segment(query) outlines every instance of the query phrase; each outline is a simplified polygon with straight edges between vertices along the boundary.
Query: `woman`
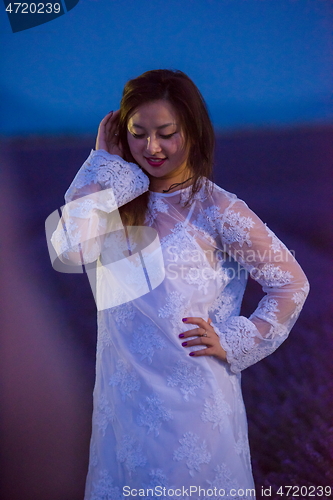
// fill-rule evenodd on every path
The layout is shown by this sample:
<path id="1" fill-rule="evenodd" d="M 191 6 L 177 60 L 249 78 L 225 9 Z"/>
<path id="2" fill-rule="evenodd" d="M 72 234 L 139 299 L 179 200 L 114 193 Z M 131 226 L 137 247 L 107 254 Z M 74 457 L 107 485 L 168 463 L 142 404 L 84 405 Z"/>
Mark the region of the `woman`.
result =
<path id="1" fill-rule="evenodd" d="M 283 244 L 241 200 L 209 181 L 212 169 L 213 147 L 213 131 L 203 99 L 192 81 L 181 71 L 158 70 L 147 72 L 126 84 L 119 111 L 107 115 L 100 124 L 95 149 L 77 175 L 66 195 L 67 205 L 63 215 L 67 233 L 59 226 L 52 241 L 63 261 L 87 264 L 97 259 L 98 347 L 90 460 L 85 500 L 114 500 L 139 496 L 153 498 L 254 498 L 246 419 L 240 384 L 240 371 L 274 351 L 286 338 L 300 311 L 308 292 L 308 283 L 302 270 Z M 262 285 L 265 295 L 249 319 L 238 315 L 248 273 Z M 148 289 L 138 287 L 131 299 L 131 290 L 138 284 L 128 270 L 133 265 L 150 284 Z M 159 243 L 150 254 L 143 249 L 149 246 L 148 228 L 156 229 Z M 153 268 L 151 257 L 158 259 L 158 249 L 162 249 L 164 265 Z M 141 233 L 134 231 L 142 225 Z"/>

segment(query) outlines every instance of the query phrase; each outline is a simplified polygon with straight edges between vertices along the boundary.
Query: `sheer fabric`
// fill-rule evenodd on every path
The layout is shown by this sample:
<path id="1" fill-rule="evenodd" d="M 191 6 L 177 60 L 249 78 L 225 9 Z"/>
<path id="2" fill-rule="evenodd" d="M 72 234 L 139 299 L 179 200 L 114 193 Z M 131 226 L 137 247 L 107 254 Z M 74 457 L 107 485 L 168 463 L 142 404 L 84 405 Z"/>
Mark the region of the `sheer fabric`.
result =
<path id="1" fill-rule="evenodd" d="M 192 204 L 185 206 L 191 187 L 171 193 L 150 192 L 149 210 L 144 224 L 157 230 L 164 258 L 165 278 L 158 287 L 134 300 L 98 312 L 98 341 L 92 437 L 85 500 L 116 500 L 130 497 L 128 493 L 132 488 L 146 492 L 151 487 L 149 498 L 164 498 L 160 494 L 164 487 L 165 498 L 186 498 L 191 488 L 192 499 L 225 498 L 254 498 L 246 418 L 240 384 L 240 372 L 271 353 L 284 341 L 298 316 L 308 292 L 308 283 L 303 272 L 289 251 L 244 202 L 210 182 L 196 194 Z M 54 247 L 63 257 L 79 264 L 98 259 L 101 266 L 108 255 L 108 230 L 113 207 L 126 203 L 148 189 L 148 179 L 138 167 L 103 151 L 92 152 L 66 193 L 66 202 L 76 202 L 74 211 L 64 212 L 64 221 L 71 233 L 71 246 L 65 238 L 60 224 L 52 239 Z M 189 357 L 189 352 L 196 349 L 182 347 L 178 334 L 196 326 L 182 323 L 182 317 L 212 318 L 214 328 L 227 355 L 227 363 L 212 357 Z M 248 274 L 262 285 L 264 296 L 249 319 L 238 315 Z M 96 204 L 93 196 L 101 191 L 103 199 Z M 112 201 L 102 192 L 112 188 Z M 99 294 L 108 293 L 101 281 Z M 80 241 L 90 241 L 86 248 L 80 246 Z"/>

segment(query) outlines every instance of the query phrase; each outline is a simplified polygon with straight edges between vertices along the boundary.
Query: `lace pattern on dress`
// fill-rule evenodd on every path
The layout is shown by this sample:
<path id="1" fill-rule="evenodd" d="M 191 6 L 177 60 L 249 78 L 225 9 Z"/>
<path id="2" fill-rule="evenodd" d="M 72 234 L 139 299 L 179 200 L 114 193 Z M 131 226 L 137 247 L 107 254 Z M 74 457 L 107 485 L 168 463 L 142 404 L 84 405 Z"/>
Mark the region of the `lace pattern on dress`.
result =
<path id="1" fill-rule="evenodd" d="M 198 249 L 193 240 L 193 238 L 189 231 L 188 226 L 186 222 L 179 222 L 171 229 L 171 233 L 161 239 L 161 244 L 162 248 L 176 248 L 179 253 L 179 258 L 182 260 L 190 259 L 189 252 L 194 251 L 196 257 Z"/>
<path id="2" fill-rule="evenodd" d="M 91 444 L 90 451 L 90 466 L 92 467 L 96 467 L 98 463 L 98 459 L 97 452 L 96 442 L 92 442 Z"/>
<path id="3" fill-rule="evenodd" d="M 260 336 L 256 326 L 247 318 L 240 316 L 232 317 L 223 325 L 220 325 L 219 328 L 214 324 L 213 328 L 219 336 L 221 345 L 226 352 L 228 361 L 231 366 L 231 370 L 236 373 L 246 367 L 257 361 L 258 352 L 254 349 L 256 345 L 255 338 Z M 243 366 L 245 362 L 247 366 Z"/>
<path id="4" fill-rule="evenodd" d="M 162 469 L 152 469 L 149 473 L 149 475 L 151 479 L 149 483 L 150 484 L 144 484 L 144 488 L 146 489 L 150 488 L 150 489 L 154 490 L 157 486 L 161 488 L 167 488 L 169 487 L 169 483 Z M 158 490 L 157 489 L 158 494 L 150 497 L 151 499 L 152 500 L 160 500 L 161 496 Z"/>
<path id="5" fill-rule="evenodd" d="M 244 458 L 248 469 L 251 470 L 250 451 L 248 439 L 248 436 L 240 431 L 239 431 L 238 435 L 238 439 L 235 444 L 235 450 L 238 455 L 242 455 Z"/>
<path id="6" fill-rule="evenodd" d="M 276 322 L 277 320 L 277 313 L 280 312 L 278 307 L 278 303 L 276 299 L 271 298 L 267 296 L 265 296 L 260 302 L 260 303 L 256 311 L 256 316 L 269 322 Z"/>
<path id="7" fill-rule="evenodd" d="M 211 454 L 207 450 L 205 439 L 201 444 L 198 443 L 199 439 L 199 436 L 192 432 L 186 432 L 183 436 L 179 441 L 181 445 L 179 448 L 175 450 L 173 456 L 174 460 L 179 461 L 185 460 L 187 466 L 189 470 L 189 474 L 193 477 L 195 475 L 195 471 L 200 472 L 201 470 L 200 465 L 209 463 L 211 459 Z"/>
<path id="8" fill-rule="evenodd" d="M 160 198 L 154 198 L 151 195 L 148 204 L 148 209 L 146 215 L 145 221 L 145 225 L 147 225 L 151 226 L 159 212 L 162 213 L 168 213 L 168 205 Z"/>
<path id="9" fill-rule="evenodd" d="M 273 231 L 268 228 L 265 223 L 265 227 L 268 235 L 272 240 L 271 249 L 274 253 L 279 252 L 283 250 L 287 250 L 287 248 L 278 238 Z"/>
<path id="10" fill-rule="evenodd" d="M 221 232 L 224 243 L 228 244 L 232 244 L 237 242 L 241 248 L 245 242 L 250 248 L 252 244 L 250 237 L 250 230 L 255 224 L 252 218 L 248 216 L 242 216 L 239 212 L 237 213 L 230 209 L 227 213 L 223 221 L 223 225 L 221 229 Z"/>
<path id="11" fill-rule="evenodd" d="M 122 463 L 125 463 L 126 467 L 130 473 L 134 471 L 136 467 L 142 467 L 146 465 L 147 460 L 142 452 L 142 448 L 133 437 L 129 435 L 125 435 L 122 440 L 117 450 L 117 460 Z"/>
<path id="12" fill-rule="evenodd" d="M 240 489 L 237 480 L 233 476 L 230 470 L 225 463 L 220 464 L 214 470 L 216 473 L 214 480 L 212 481 L 206 480 L 212 489 L 216 488 L 218 490 L 222 489 L 227 494 L 222 497 L 218 498 L 225 499 L 248 500 L 245 496 L 234 496 L 234 492 L 236 492 Z M 211 497 L 204 497 L 204 500 L 207 500 Z"/>
<path id="13" fill-rule="evenodd" d="M 195 396 L 196 394 L 195 390 L 202 388 L 205 384 L 205 379 L 203 376 L 202 370 L 199 367 L 184 361 L 179 360 L 174 366 L 171 375 L 167 379 L 167 385 L 171 387 L 179 387 L 181 393 L 185 401 L 189 401 L 189 395 Z"/>
<path id="14" fill-rule="evenodd" d="M 222 218 L 222 214 L 217 206 L 212 206 L 203 210 L 199 213 L 197 217 L 192 223 L 193 226 L 209 240 L 214 243 L 214 240 L 218 234 L 216 227 L 216 222 Z"/>
<path id="15" fill-rule="evenodd" d="M 215 322 L 222 323 L 226 321 L 231 315 L 235 315 L 239 307 L 242 296 L 238 298 L 238 293 L 230 288 L 226 288 L 222 296 L 217 297 L 217 298 L 212 305 L 210 309 L 211 314 L 215 316 Z"/>
<path id="16" fill-rule="evenodd" d="M 159 317 L 164 318 L 170 318 L 170 321 L 173 327 L 173 332 L 176 336 L 179 332 L 188 330 L 182 321 L 182 318 L 187 316 L 187 314 L 190 310 L 190 303 L 186 302 L 185 304 L 186 298 L 182 293 L 175 291 L 168 294 L 166 301 L 166 305 L 160 308 L 158 312 Z"/>
<path id="17" fill-rule="evenodd" d="M 99 184 L 103 188 L 110 188 L 114 189 L 115 198 L 118 207 L 123 205 L 134 198 L 148 190 L 149 180 L 142 170 L 135 164 L 127 162 L 117 155 L 111 155 L 107 152 L 103 150 L 92 151 L 88 158 L 79 171 L 65 196 L 66 202 L 72 200 L 81 189 L 90 184 Z M 105 211 L 110 211 L 108 206 Z"/>
<path id="18" fill-rule="evenodd" d="M 108 399 L 105 394 L 101 394 L 99 398 L 95 404 L 93 419 L 93 423 L 97 425 L 97 426 L 104 437 L 108 425 L 115 420 L 115 412 L 113 408 L 109 404 Z"/>
<path id="19" fill-rule="evenodd" d="M 97 357 L 100 357 L 104 349 L 111 346 L 112 344 L 111 333 L 109 329 L 104 325 L 99 328 L 98 332 L 97 345 Z"/>
<path id="20" fill-rule="evenodd" d="M 158 330 L 155 326 L 148 322 L 147 324 L 139 326 L 137 330 L 134 331 L 133 335 L 133 339 L 129 346 L 131 352 L 136 353 L 141 355 L 140 358 L 143 362 L 144 359 L 149 364 L 151 364 L 156 349 L 162 349 L 167 345 L 162 337 L 158 335 Z"/>
<path id="21" fill-rule="evenodd" d="M 293 276 L 290 271 L 283 271 L 280 267 L 270 263 L 265 264 L 252 270 L 251 275 L 255 280 L 269 287 L 281 287 L 292 282 Z"/>
<path id="22" fill-rule="evenodd" d="M 295 292 L 293 295 L 292 299 L 293 301 L 296 305 L 296 307 L 294 311 L 291 316 L 291 318 L 297 318 L 299 314 L 302 309 L 304 302 L 309 292 L 309 283 L 306 283 L 301 289 L 299 292 Z"/>
<path id="23" fill-rule="evenodd" d="M 230 405 L 226 402 L 222 391 L 218 390 L 213 394 L 211 396 L 212 401 L 208 399 L 205 400 L 204 406 L 204 410 L 201 415 L 203 422 L 209 422 L 213 424 L 212 428 L 214 429 L 218 426 L 221 433 L 227 420 L 227 416 L 232 413 Z"/>
<path id="24" fill-rule="evenodd" d="M 153 432 L 156 438 L 159 434 L 159 432 L 163 422 L 168 421 L 173 419 L 172 412 L 164 407 L 161 400 L 155 395 L 145 397 L 146 406 L 140 403 L 139 405 L 140 409 L 140 412 L 137 418 L 138 425 L 143 426 L 147 426 L 147 434 Z"/>
<path id="25" fill-rule="evenodd" d="M 229 280 L 228 273 L 223 267 L 219 266 L 214 270 L 210 265 L 199 265 L 196 267 L 191 267 L 185 275 L 184 280 L 191 285 L 195 285 L 199 291 L 200 291 L 205 295 L 207 295 L 212 280 L 217 282 L 219 287 L 226 286 Z"/>
<path id="26" fill-rule="evenodd" d="M 104 469 L 99 472 L 99 477 L 98 481 L 93 483 L 92 487 L 91 500 L 122 500 L 123 498 L 119 488 L 113 485 L 113 480 L 107 469 Z"/>
<path id="27" fill-rule="evenodd" d="M 179 203 L 179 197 L 150 195 L 146 224 L 157 227 L 165 260 L 171 262 L 168 252 L 174 248 L 175 270 L 186 262 L 184 275 L 164 282 L 160 289 L 104 311 L 99 316 L 99 352 L 114 343 L 115 348 L 106 349 L 97 360 L 97 379 L 90 474 L 88 489 L 89 500 L 117 500 L 121 493 L 116 487 L 128 481 L 135 487 L 145 484 L 178 487 L 183 478 L 186 485 L 194 478 L 199 485 L 209 479 L 208 484 L 225 489 L 238 487 L 238 479 L 247 485 L 252 484 L 249 460 L 245 417 L 238 372 L 272 352 L 285 337 L 301 307 L 307 292 L 304 276 L 294 263 L 274 259 L 285 248 L 274 235 L 245 204 L 216 186 L 210 195 L 203 188 L 195 196 L 195 201 L 189 209 Z M 148 187 L 149 181 L 141 169 L 103 151 L 92 154 L 75 179 L 67 195 L 67 199 L 77 201 L 89 194 L 89 190 L 105 193 L 110 187 L 118 206 L 142 194 Z M 93 236 L 101 245 L 96 245 L 93 253 L 100 255 L 99 263 L 103 266 L 114 243 L 127 250 L 123 233 L 110 238 L 104 233 L 118 226 L 107 213 L 113 205 L 113 199 L 102 196 L 97 207 L 83 199 L 81 207 L 73 205 L 75 220 L 67 226 L 78 246 L 85 236 Z M 182 317 L 201 315 L 207 319 L 208 309 L 216 324 L 212 324 L 226 352 L 229 364 L 210 359 L 189 358 L 186 351 L 180 345 L 178 333 L 197 326 L 183 324 Z M 252 272 L 267 294 L 249 320 L 238 315 L 245 284 L 245 270 Z M 196 407 L 196 413 L 187 421 L 188 429 L 183 429 L 185 416 L 179 409 L 183 400 L 188 413 Z M 142 283 L 139 273 L 134 273 L 127 283 L 130 289 Z M 223 435 L 228 443 L 227 451 L 214 437 Z M 206 270 L 207 250 L 216 267 Z M 190 190 L 185 187 L 180 196 L 182 201 L 187 200 Z M 241 272 L 225 279 L 225 269 Z M 136 271 L 142 269 L 141 262 L 132 261 Z M 206 274 L 205 283 L 197 273 L 204 270 Z M 195 257 L 205 254 L 205 264 Z M 104 282 L 99 282 L 99 290 L 102 296 Z M 250 250 L 257 259 L 249 261 Z M 237 498 L 231 494 L 223 498 Z M 117 416 L 112 405 L 117 405 Z M 124 419 L 118 421 L 118 412 Z M 136 474 L 136 483 L 130 480 Z"/>
<path id="28" fill-rule="evenodd" d="M 140 382 L 134 370 L 128 367 L 128 365 L 122 360 L 118 360 L 116 370 L 114 374 L 110 377 L 109 384 L 111 386 L 118 386 L 120 391 L 122 400 L 125 401 L 127 397 L 132 398 L 132 392 L 140 390 Z"/>
<path id="29" fill-rule="evenodd" d="M 135 310 L 133 306 L 132 302 L 128 302 L 121 304 L 118 306 L 113 307 L 112 309 L 108 310 L 108 313 L 114 318 L 115 322 L 119 325 L 126 326 L 128 321 L 134 319 L 135 315 Z"/>

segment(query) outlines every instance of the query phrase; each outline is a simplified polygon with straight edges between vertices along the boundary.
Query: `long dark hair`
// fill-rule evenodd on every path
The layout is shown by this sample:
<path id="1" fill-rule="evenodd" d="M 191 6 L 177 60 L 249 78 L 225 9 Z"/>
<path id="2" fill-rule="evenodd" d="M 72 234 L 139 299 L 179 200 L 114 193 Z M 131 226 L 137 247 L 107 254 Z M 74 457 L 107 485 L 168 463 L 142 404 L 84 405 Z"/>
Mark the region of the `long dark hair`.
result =
<path id="1" fill-rule="evenodd" d="M 127 161 L 136 163 L 131 154 L 127 139 L 127 129 L 128 121 L 138 107 L 147 103 L 160 100 L 166 100 L 173 106 L 180 122 L 185 140 L 185 144 L 189 146 L 188 166 L 193 178 L 192 189 L 187 203 L 191 203 L 193 197 L 201 188 L 204 178 L 208 179 L 212 177 L 214 146 L 214 133 L 205 102 L 199 90 L 188 76 L 179 70 L 153 70 L 144 73 L 138 77 L 127 82 L 124 88 L 120 108 L 118 137 L 123 149 L 123 157 Z M 142 225 L 148 205 L 149 197 L 149 192 L 146 192 L 119 209 L 124 225 Z"/>

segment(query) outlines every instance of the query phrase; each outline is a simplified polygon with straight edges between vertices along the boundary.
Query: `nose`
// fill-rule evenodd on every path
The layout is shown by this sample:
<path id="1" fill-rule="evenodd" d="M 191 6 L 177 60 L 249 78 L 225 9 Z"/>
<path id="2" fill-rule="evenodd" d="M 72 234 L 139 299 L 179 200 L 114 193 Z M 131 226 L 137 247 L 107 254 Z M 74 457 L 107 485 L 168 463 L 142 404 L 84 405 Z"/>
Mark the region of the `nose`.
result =
<path id="1" fill-rule="evenodd" d="M 153 155 L 156 153 L 161 151 L 161 147 L 158 138 L 150 136 L 149 136 L 147 140 L 147 145 L 146 149 L 149 154 Z"/>

